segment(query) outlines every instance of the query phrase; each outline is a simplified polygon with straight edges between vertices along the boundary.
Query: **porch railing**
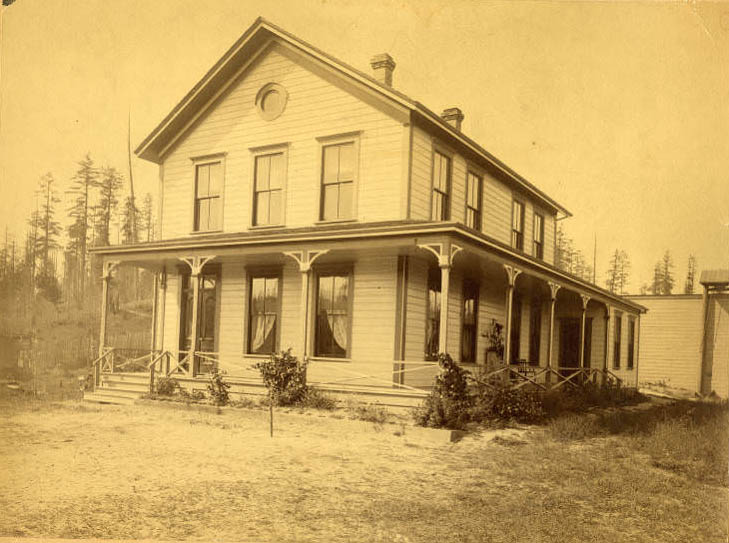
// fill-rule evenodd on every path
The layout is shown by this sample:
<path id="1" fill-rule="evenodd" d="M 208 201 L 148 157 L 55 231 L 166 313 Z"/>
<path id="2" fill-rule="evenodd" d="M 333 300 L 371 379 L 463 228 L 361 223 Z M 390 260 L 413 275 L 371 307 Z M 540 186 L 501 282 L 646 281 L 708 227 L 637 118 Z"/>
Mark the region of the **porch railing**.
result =
<path id="1" fill-rule="evenodd" d="M 609 370 L 586 367 L 548 367 L 530 366 L 526 369 L 522 366 L 504 365 L 494 370 L 472 377 L 473 381 L 488 387 L 496 388 L 500 384 L 508 383 L 511 387 L 517 389 L 528 385 L 532 385 L 544 391 L 558 389 L 564 386 L 579 388 L 590 382 L 594 384 L 622 386 L 623 380 Z"/>

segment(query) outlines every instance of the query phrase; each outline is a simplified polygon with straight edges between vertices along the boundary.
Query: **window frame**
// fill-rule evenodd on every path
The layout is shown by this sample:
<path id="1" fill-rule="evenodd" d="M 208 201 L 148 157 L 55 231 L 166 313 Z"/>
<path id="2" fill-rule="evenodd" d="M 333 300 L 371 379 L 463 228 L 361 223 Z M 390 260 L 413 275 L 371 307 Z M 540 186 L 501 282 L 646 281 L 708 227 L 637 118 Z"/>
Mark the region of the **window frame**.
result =
<path id="1" fill-rule="evenodd" d="M 460 362 L 466 364 L 476 364 L 478 360 L 478 338 L 479 316 L 480 294 L 480 283 L 474 279 L 466 278 L 462 284 L 461 309 L 461 323 Z M 475 293 L 474 300 L 474 321 L 472 325 L 467 325 L 473 327 L 473 360 L 464 360 L 464 346 L 466 326 L 465 320 L 466 312 L 465 304 L 467 299 L 467 293 L 471 292 Z"/>
<path id="2" fill-rule="evenodd" d="M 521 199 L 514 196 L 512 198 L 511 221 L 510 229 L 511 235 L 510 244 L 512 248 L 522 252 L 524 252 L 524 240 L 525 216 L 526 206 L 524 200 Z M 517 203 L 521 206 L 520 231 L 514 230 L 514 220 L 515 208 Z M 514 234 L 517 234 L 517 240 L 520 240 L 520 243 L 515 244 Z"/>
<path id="3" fill-rule="evenodd" d="M 314 222 L 316 224 L 326 224 L 348 222 L 356 222 L 358 219 L 358 192 L 359 188 L 361 140 L 362 131 L 355 131 L 346 133 L 317 137 L 318 145 L 318 174 L 316 180 L 316 189 L 318 193 Z M 352 187 L 352 209 L 351 216 L 347 218 L 324 219 L 323 215 L 324 195 L 323 184 L 324 168 L 324 149 L 329 146 L 343 145 L 341 144 L 353 143 L 354 161 Z"/>
<path id="4" fill-rule="evenodd" d="M 430 220 L 434 222 L 450 221 L 452 216 L 453 184 L 453 171 L 454 153 L 450 150 L 435 142 L 432 149 L 431 166 L 430 208 Z M 435 172 L 436 156 L 438 154 L 448 159 L 449 165 L 447 178 L 446 205 L 441 209 L 441 218 L 434 218 L 435 195 L 436 191 L 435 184 Z M 438 194 L 443 194 L 439 189 Z"/>
<path id="5" fill-rule="evenodd" d="M 191 235 L 196 235 L 220 232 L 224 230 L 225 189 L 226 179 L 226 159 L 227 153 L 222 152 L 208 154 L 192 157 L 190 158 L 192 165 L 191 198 L 192 200 L 189 223 L 191 226 Z M 220 200 L 220 224 L 218 229 L 196 229 L 197 215 L 197 204 L 198 200 L 197 195 L 197 177 L 198 167 L 218 163 L 221 165 L 221 182 L 220 193 L 218 197 Z"/>
<path id="6" fill-rule="evenodd" d="M 539 366 L 541 357 L 542 343 L 543 304 L 541 300 L 537 297 L 533 297 L 529 306 L 529 336 L 528 361 L 530 366 Z"/>
<path id="7" fill-rule="evenodd" d="M 545 216 L 542 212 L 535 210 L 533 214 L 532 235 L 533 246 L 532 249 L 532 256 L 540 260 L 544 260 L 544 242 L 545 220 Z M 541 226 L 539 233 L 540 235 L 540 240 L 538 243 L 536 238 L 537 230 L 537 217 L 539 217 Z"/>
<path id="8" fill-rule="evenodd" d="M 425 296 L 425 319 L 424 342 L 424 361 L 431 361 L 437 360 L 438 352 L 437 346 L 435 352 L 428 352 L 428 326 L 431 321 L 437 323 L 434 327 L 434 331 L 437 341 L 436 343 L 439 345 L 440 336 L 440 311 L 434 312 L 431 307 L 430 298 L 431 285 L 437 286 L 437 290 L 432 289 L 439 294 L 439 308 L 442 303 L 442 292 L 441 273 L 439 268 L 431 267 L 427 272 Z"/>
<path id="9" fill-rule="evenodd" d="M 313 301 L 311 309 L 313 312 L 313 317 L 310 321 L 309 327 L 311 343 L 311 359 L 316 360 L 346 362 L 350 362 L 352 357 L 354 282 L 354 269 L 352 265 L 343 266 L 315 266 L 312 273 L 313 283 L 312 287 L 313 293 Z M 347 347 L 344 357 L 318 354 L 317 349 L 319 309 L 319 290 L 321 277 L 331 277 L 334 276 L 348 276 L 347 307 Z M 313 325 L 313 332 L 310 330 Z"/>
<path id="10" fill-rule="evenodd" d="M 626 370 L 634 370 L 635 354 L 635 349 L 636 327 L 637 325 L 636 318 L 632 317 L 628 317 L 628 336 L 627 351 Z"/>
<path id="11" fill-rule="evenodd" d="M 619 370 L 621 367 L 622 355 L 621 357 L 622 339 L 622 313 L 616 312 L 614 316 L 613 339 L 613 369 Z"/>
<path id="12" fill-rule="evenodd" d="M 220 336 L 222 289 L 222 269 L 219 263 L 206 263 L 198 276 L 193 276 L 189 267 L 185 266 L 177 266 L 177 301 L 180 309 L 177 313 L 177 350 L 182 352 L 181 344 L 183 337 L 183 325 L 186 325 L 187 316 L 187 299 L 183 300 L 183 296 L 189 296 L 192 302 L 194 292 L 193 277 L 196 277 L 199 284 L 199 295 L 203 290 L 203 282 L 205 277 L 213 277 L 215 281 L 215 305 L 213 346 L 213 352 L 217 352 L 220 344 Z M 198 308 L 192 307 L 192 311 L 197 313 L 197 322 L 199 328 L 202 324 L 202 310 L 203 296 L 198 295 Z M 207 375 L 199 371 L 196 356 L 190 362 L 195 366 L 193 375 Z M 191 346 L 188 352 L 197 350 L 195 346 Z M 198 342 L 200 338 L 198 329 Z M 186 279 L 188 284 L 185 289 Z"/>
<path id="13" fill-rule="evenodd" d="M 252 336 L 251 332 L 252 316 L 251 311 L 253 306 L 252 301 L 253 288 L 252 288 L 253 280 L 261 278 L 276 279 L 278 283 L 278 292 L 276 306 L 276 313 L 277 321 L 274 352 L 279 352 L 281 344 L 281 329 L 283 289 L 283 270 L 278 267 L 252 267 L 246 269 L 246 297 L 245 328 L 244 345 L 243 349 L 245 357 L 261 357 L 268 358 L 271 353 L 255 353 L 251 351 L 251 344 Z"/>
<path id="14" fill-rule="evenodd" d="M 286 204 L 288 173 L 288 159 L 289 143 L 281 143 L 249 148 L 251 155 L 251 168 L 250 199 L 250 212 L 249 229 L 263 229 L 281 227 L 286 225 Z M 283 154 L 283 177 L 281 187 L 281 205 L 280 222 L 276 223 L 256 225 L 256 177 L 257 161 L 259 157 L 267 156 L 276 154 Z"/>
<path id="15" fill-rule="evenodd" d="M 464 223 L 468 227 L 473 229 L 479 232 L 483 232 L 483 207 L 484 177 L 483 173 L 469 165 L 466 170 L 466 174 Z M 469 225 L 469 212 L 474 209 L 469 204 L 469 176 L 475 176 L 478 180 L 478 194 L 477 198 L 478 204 L 477 212 L 478 216 L 478 223 L 474 226 Z"/>

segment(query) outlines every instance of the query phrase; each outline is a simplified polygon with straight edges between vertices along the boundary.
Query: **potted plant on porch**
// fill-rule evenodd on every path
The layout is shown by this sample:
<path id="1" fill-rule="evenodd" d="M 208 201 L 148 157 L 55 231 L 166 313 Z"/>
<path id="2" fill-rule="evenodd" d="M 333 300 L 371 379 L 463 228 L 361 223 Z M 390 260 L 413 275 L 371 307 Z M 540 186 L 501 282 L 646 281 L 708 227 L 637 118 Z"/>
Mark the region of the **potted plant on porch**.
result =
<path id="1" fill-rule="evenodd" d="M 492 319 L 488 332 L 483 335 L 487 338 L 488 344 L 486 351 L 486 373 L 494 371 L 503 365 L 504 350 L 503 325 L 497 322 L 496 319 Z"/>

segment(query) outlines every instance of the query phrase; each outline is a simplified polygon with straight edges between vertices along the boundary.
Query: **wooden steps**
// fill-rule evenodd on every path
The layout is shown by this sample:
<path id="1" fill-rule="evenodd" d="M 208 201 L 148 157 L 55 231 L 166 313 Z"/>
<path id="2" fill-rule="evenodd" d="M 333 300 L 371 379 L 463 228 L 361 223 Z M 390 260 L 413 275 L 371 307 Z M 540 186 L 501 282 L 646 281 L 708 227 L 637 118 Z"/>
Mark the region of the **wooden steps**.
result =
<path id="1" fill-rule="evenodd" d="M 93 392 L 84 392 L 84 401 L 95 403 L 125 405 L 133 404 L 136 400 L 148 392 L 149 388 L 149 375 L 145 373 L 116 373 L 112 374 L 101 374 L 101 385 Z"/>

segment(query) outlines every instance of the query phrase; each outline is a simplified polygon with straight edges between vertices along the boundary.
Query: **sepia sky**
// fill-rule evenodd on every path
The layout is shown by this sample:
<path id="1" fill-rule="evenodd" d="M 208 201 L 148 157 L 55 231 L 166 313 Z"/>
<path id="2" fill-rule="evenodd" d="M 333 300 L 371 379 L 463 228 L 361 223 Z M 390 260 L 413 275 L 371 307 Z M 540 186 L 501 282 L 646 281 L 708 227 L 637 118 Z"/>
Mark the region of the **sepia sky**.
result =
<path id="1" fill-rule="evenodd" d="M 676 264 L 676 293 L 682 290 L 688 254 L 695 253 L 700 268 L 729 267 L 729 3 L 674 2 L 585 2 L 533 1 L 504 2 L 449 0 L 351 1 L 155 0 L 18 0 L 0 14 L 0 227 L 21 238 L 34 203 L 34 191 L 41 174 L 52 172 L 62 188 L 67 186 L 77 163 L 88 151 L 98 164 L 109 164 L 126 173 L 127 115 L 131 111 L 133 149 L 259 15 L 353 66 L 368 72 L 370 56 L 387 51 L 395 58 L 394 86 L 437 112 L 456 105 L 465 112 L 463 131 L 574 213 L 564 227 L 591 262 L 596 235 L 598 284 L 603 285 L 610 252 L 619 247 L 632 258 L 631 293 L 651 280 L 653 264 L 670 248 Z M 134 158 L 133 164 L 137 193 L 157 192 L 157 166 Z"/>

